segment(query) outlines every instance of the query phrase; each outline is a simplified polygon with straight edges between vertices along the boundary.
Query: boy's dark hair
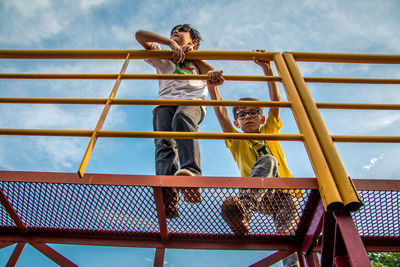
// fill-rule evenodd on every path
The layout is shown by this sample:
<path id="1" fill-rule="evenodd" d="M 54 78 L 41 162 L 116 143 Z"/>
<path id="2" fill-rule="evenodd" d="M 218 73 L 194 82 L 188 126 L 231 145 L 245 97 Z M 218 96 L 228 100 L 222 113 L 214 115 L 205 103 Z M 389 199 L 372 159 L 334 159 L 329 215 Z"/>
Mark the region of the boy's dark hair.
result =
<path id="1" fill-rule="evenodd" d="M 251 97 L 242 97 L 244 98 L 240 98 L 239 101 L 260 101 L 259 99 Z M 239 108 L 240 108 L 242 107 L 235 106 L 232 108 L 232 112 L 235 119 L 237 115 L 236 115 Z M 262 107 L 255 107 L 256 109 L 260 111 L 261 114 L 263 114 L 263 112 L 264 108 Z"/>
<path id="2" fill-rule="evenodd" d="M 193 47 L 193 49 L 198 50 L 198 48 L 202 39 L 199 32 L 195 29 L 189 24 L 180 24 L 182 25 L 177 25 L 174 27 L 173 27 L 171 31 L 171 36 L 174 31 L 175 30 L 179 28 L 183 31 L 191 33 L 190 34 L 190 36 L 192 40 L 197 40 L 197 44 Z"/>

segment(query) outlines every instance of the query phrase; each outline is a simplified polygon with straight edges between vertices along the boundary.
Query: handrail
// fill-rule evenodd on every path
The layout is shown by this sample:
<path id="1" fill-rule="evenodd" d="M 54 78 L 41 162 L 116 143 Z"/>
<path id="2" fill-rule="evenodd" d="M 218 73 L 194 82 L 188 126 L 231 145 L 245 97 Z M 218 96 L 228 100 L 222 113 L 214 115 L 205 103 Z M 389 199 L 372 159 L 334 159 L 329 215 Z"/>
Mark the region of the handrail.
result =
<path id="1" fill-rule="evenodd" d="M 114 80 L 120 77 L 120 79 L 128 80 L 132 79 L 133 80 L 169 80 L 173 79 L 186 80 L 207 80 L 209 76 L 205 75 L 190 75 L 168 74 L 124 74 L 120 75 L 116 74 L 41 74 L 19 73 L 16 74 L 0 73 L 0 79 L 105 79 Z M 225 80 L 236 81 L 281 81 L 281 78 L 277 76 L 265 76 L 243 75 L 224 75 Z"/>
<path id="2" fill-rule="evenodd" d="M 302 141 L 304 135 L 298 134 L 262 134 L 240 133 L 217 133 L 195 132 L 191 132 L 155 131 L 157 132 L 149 131 L 122 131 L 100 130 L 96 132 L 98 137 L 107 137 L 130 138 L 164 138 L 187 139 L 243 139 L 258 140 L 262 139 L 269 140 L 292 141 Z M 96 131 L 88 130 L 43 129 L 0 129 L 0 135 L 19 135 L 42 136 L 53 136 L 76 137 L 90 137 Z"/>
<path id="3" fill-rule="evenodd" d="M 357 191 L 343 164 L 320 114 L 317 109 L 316 105 L 296 63 L 294 56 L 288 53 L 284 53 L 283 56 L 290 72 L 290 74 L 294 82 L 310 121 L 314 129 L 319 143 L 322 149 L 336 184 L 338 188 L 344 204 L 347 209 L 351 211 L 356 211 L 361 207 L 362 203 Z"/>
<path id="4" fill-rule="evenodd" d="M 346 63 L 361 63 L 382 64 L 400 64 L 400 55 L 393 55 L 371 54 L 359 54 L 337 53 L 325 53 L 303 52 L 284 52 L 289 53 L 293 56 L 296 61 L 311 62 L 323 62 Z"/>
<path id="5" fill-rule="evenodd" d="M 128 54 L 130 54 L 129 59 L 155 59 L 172 58 L 172 51 L 166 50 L 0 50 L 0 58 L 17 59 L 125 59 Z M 201 51 L 190 51 L 185 54 L 185 58 L 189 60 L 198 60 L 202 59 L 207 60 L 252 60 L 254 56 L 261 60 L 272 60 L 273 56 L 279 52 L 258 52 L 236 51 L 209 51 L 203 50 Z"/>
<path id="6" fill-rule="evenodd" d="M 316 77 L 304 77 L 304 81 L 306 82 L 317 83 L 346 83 L 367 84 L 400 84 L 400 79 L 389 79 L 359 78 L 336 78 Z"/>
<path id="7" fill-rule="evenodd" d="M 112 99 L 111 103 L 115 105 L 167 105 L 176 106 L 180 105 L 187 106 L 195 105 L 206 106 L 233 106 L 256 107 L 280 107 L 287 108 L 291 107 L 290 102 L 266 101 L 240 101 L 218 100 L 182 100 L 160 99 Z M 0 98 L 0 103 L 9 103 L 40 104 L 105 104 L 108 99 L 80 98 L 16 98 L 6 97 L 4 98 Z"/>
<path id="8" fill-rule="evenodd" d="M 0 129 L 0 135 L 88 136 L 92 137 L 83 161 L 87 163 L 97 137 L 144 138 L 157 138 L 164 137 L 169 138 L 226 139 L 258 139 L 263 138 L 272 140 L 299 141 L 304 142 L 311 161 L 320 183 L 321 196 L 326 207 L 333 203 L 336 208 L 342 202 L 343 191 L 338 196 L 333 193 L 329 196 L 325 195 L 327 189 L 332 190 L 336 185 L 330 183 L 328 179 L 333 179 L 330 171 L 337 172 L 338 167 L 332 157 L 335 153 L 330 153 L 328 143 L 339 142 L 363 142 L 398 143 L 400 139 L 396 136 L 345 136 L 324 134 L 322 145 L 322 151 L 314 132 L 316 133 L 321 142 L 319 123 L 310 126 L 309 119 L 314 116 L 307 106 L 304 112 L 304 106 L 310 105 L 303 100 L 302 82 L 329 83 L 400 84 L 400 79 L 303 77 L 299 74 L 294 83 L 286 65 L 292 72 L 295 68 L 288 63 L 286 58 L 291 55 L 295 61 L 316 62 L 400 64 L 400 55 L 341 54 L 294 52 L 284 52 L 286 63 L 280 52 L 214 51 L 189 51 L 186 55 L 186 59 L 193 60 L 241 60 L 250 61 L 255 57 L 262 60 L 274 61 L 280 76 L 230 75 L 224 75 L 225 80 L 238 81 L 269 81 L 282 82 L 291 102 L 257 101 L 175 100 L 145 99 L 115 99 L 113 91 L 108 99 L 80 98 L 22 98 L 4 97 L 0 98 L 0 103 L 27 104 L 86 104 L 105 105 L 105 109 L 95 130 L 58 130 L 36 129 Z M 105 119 L 107 111 L 111 105 L 192 105 L 215 106 L 255 106 L 291 108 L 299 128 L 300 134 L 263 135 L 215 133 L 148 132 L 142 131 L 102 131 L 101 127 Z M 0 59 L 125 59 L 125 66 L 119 74 L 81 74 L 17 73 L 0 73 L 0 79 L 93 79 L 116 80 L 115 91 L 121 80 L 161 80 L 165 79 L 196 80 L 206 80 L 208 76 L 204 75 L 125 74 L 124 69 L 130 59 L 167 59 L 172 57 L 172 51 L 149 50 L 0 50 Z M 365 109 L 388 110 L 400 110 L 400 105 L 396 104 L 333 103 L 314 103 L 316 108 L 335 109 Z M 345 205 L 351 204 L 350 210 L 358 209 L 357 201 L 345 199 Z M 80 166 L 79 173 L 83 175 L 85 167 Z M 302 95 L 300 99 L 296 90 Z"/>

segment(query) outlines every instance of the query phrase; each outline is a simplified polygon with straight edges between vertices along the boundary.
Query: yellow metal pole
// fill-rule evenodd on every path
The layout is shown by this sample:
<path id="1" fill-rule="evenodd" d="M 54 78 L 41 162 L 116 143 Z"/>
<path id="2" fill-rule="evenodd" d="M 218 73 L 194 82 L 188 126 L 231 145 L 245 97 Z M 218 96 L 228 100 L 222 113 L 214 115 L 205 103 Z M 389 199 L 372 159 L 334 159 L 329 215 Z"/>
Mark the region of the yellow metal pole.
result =
<path id="1" fill-rule="evenodd" d="M 304 77 L 304 81 L 306 82 L 317 83 L 346 83 L 367 84 L 400 84 L 400 79 L 387 79 L 367 78 L 337 78 L 317 77 Z"/>
<path id="2" fill-rule="evenodd" d="M 386 64 L 400 64 L 400 55 L 393 55 L 371 54 L 357 54 L 335 53 L 324 53 L 302 52 L 289 52 L 294 57 L 296 61 L 313 62 L 325 62 L 348 63 L 363 63 Z"/>
<path id="3" fill-rule="evenodd" d="M 161 138 L 184 139 L 239 139 L 243 140 L 247 139 L 254 140 L 263 139 L 267 140 L 290 141 L 303 141 L 303 135 L 299 134 L 262 134 L 240 133 L 216 133 L 194 132 L 185 132 L 141 131 L 106 131 L 98 130 L 95 137 L 135 138 Z M 78 137 L 92 137 L 95 131 L 87 130 L 63 130 L 41 129 L 0 129 L 0 135 L 8 135 L 53 136 Z"/>
<path id="4" fill-rule="evenodd" d="M 291 102 L 293 113 L 300 131 L 303 136 L 305 146 L 318 181 L 319 190 L 325 209 L 337 209 L 343 207 L 343 201 L 340 195 L 322 151 L 308 118 L 287 68 L 281 54 L 279 54 L 274 56 L 274 60 L 278 71 L 282 78 L 284 87 L 288 98 Z"/>
<path id="5" fill-rule="evenodd" d="M 333 135 L 331 139 L 335 142 L 350 142 L 369 143 L 400 143 L 400 136 L 345 136 Z"/>
<path id="6" fill-rule="evenodd" d="M 171 79 L 180 80 L 207 80 L 209 76 L 205 75 L 190 75 L 168 74 L 124 74 L 120 75 L 114 74 L 43 74 L 21 73 L 0 73 L 0 79 L 110 79 L 114 80 L 120 78 L 118 79 L 141 80 L 173 80 Z M 276 76 L 266 76 L 244 75 L 224 75 L 225 80 L 234 81 L 281 81 L 281 78 Z"/>
<path id="7" fill-rule="evenodd" d="M 316 103 L 317 107 L 317 108 L 324 109 L 358 109 L 377 110 L 400 110 L 400 104 L 379 104 L 349 103 L 323 103 L 319 102 L 321 103 Z"/>
<path id="8" fill-rule="evenodd" d="M 43 136 L 59 136 L 80 137 L 89 137 L 92 135 L 93 131 L 85 130 L 64 130 L 42 129 L 0 129 L 0 135 L 16 135 Z"/>
<path id="9" fill-rule="evenodd" d="M 250 101 L 210 100 L 187 100 L 165 99 L 111 99 L 111 104 L 116 105 L 157 105 L 182 106 L 234 106 L 257 107 L 283 107 L 287 108 L 291 106 L 289 102 L 269 101 Z M 27 104 L 102 104 L 106 104 L 108 99 L 80 98 L 7 98 L 0 98 L 0 103 L 9 103 L 18 104 L 22 103 Z"/>
<path id="10" fill-rule="evenodd" d="M 292 55 L 288 53 L 284 53 L 283 56 L 292 78 L 296 86 L 299 95 L 315 132 L 330 169 L 332 173 L 346 208 L 351 211 L 356 211 L 362 206 L 362 202 L 354 185 L 351 179 L 348 175 L 332 140 L 320 114 L 295 61 Z"/>
<path id="11" fill-rule="evenodd" d="M 91 137 L 91 139 L 85 152 L 85 153 L 78 170 L 78 173 L 81 178 L 83 178 L 86 168 L 97 140 L 97 134 L 99 133 L 97 132 L 101 130 L 108 113 L 111 106 L 111 101 L 115 96 L 118 90 L 121 81 L 121 77 L 128 67 L 130 54 L 128 54 L 125 60 L 119 75 L 109 96 L 95 129 Z"/>
<path id="12" fill-rule="evenodd" d="M 130 59 L 168 59 L 172 58 L 172 51 L 168 50 L 0 50 L 0 58 L 17 59 L 125 59 L 126 55 L 130 54 Z M 185 54 L 185 58 L 189 60 L 252 60 L 253 56 L 261 60 L 272 60 L 272 57 L 279 52 L 257 52 L 235 51 L 208 51 L 204 50 L 200 51 L 190 51 Z"/>

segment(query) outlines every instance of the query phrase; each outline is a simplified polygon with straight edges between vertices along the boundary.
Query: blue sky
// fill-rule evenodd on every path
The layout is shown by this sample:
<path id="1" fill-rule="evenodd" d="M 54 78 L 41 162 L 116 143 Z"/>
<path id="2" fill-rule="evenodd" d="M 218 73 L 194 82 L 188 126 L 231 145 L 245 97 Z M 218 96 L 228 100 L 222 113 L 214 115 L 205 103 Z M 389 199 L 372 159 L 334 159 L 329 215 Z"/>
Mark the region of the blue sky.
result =
<path id="1" fill-rule="evenodd" d="M 281 52 L 289 51 L 400 54 L 400 37 L 397 32 L 400 25 L 400 2 L 396 0 L 330 1 L 309 0 L 261 1 L 172 1 L 74 0 L 69 1 L 33 0 L 2 0 L 0 6 L 0 49 L 143 49 L 134 39 L 134 32 L 140 28 L 168 36 L 172 25 L 189 23 L 199 30 L 204 40 L 200 46 L 200 50 L 218 50 L 249 51 L 256 49 Z M 88 143 L 88 138 L 32 137 L 0 136 L 0 170 L 76 172 Z M 94 129 L 102 109 L 100 106 L 34 105 L 12 105 L 0 104 L 0 128 L 75 129 Z M 107 173 L 154 174 L 154 153 L 152 139 L 99 139 L 86 172 Z M 367 144 L 337 143 L 337 147 L 349 175 L 354 178 L 399 179 L 400 167 L 397 160 L 400 144 Z M 0 85 L 0 97 L 72 97 L 107 98 L 114 81 L 54 81 L 42 80 L 32 81 L 1 80 Z M 362 111 L 320 110 L 331 135 L 400 135 L 400 111 Z M 400 103 L 399 85 L 310 84 L 309 87 L 316 102 Z M 123 62 L 119 60 L 58 60 L 52 61 L 0 60 L 0 73 L 119 73 Z M 67 246 L 53 246 L 81 266 L 108 266 L 108 259 L 120 259 L 119 266 L 129 266 L 134 262 L 140 266 L 152 266 L 154 250 L 131 248 L 122 249 Z M 195 266 L 245 266 L 266 256 L 268 252 L 237 252 L 166 250 L 166 266 L 185 266 L 187 256 Z M 399 78 L 400 66 L 388 65 L 299 63 L 304 76 L 386 78 Z M 201 140 L 203 174 L 211 176 L 236 176 L 240 175 L 228 151 L 221 140 Z M 152 131 L 151 107 L 114 106 L 111 110 L 103 129 Z M 302 142 L 281 142 L 292 174 L 296 177 L 315 177 Z M 249 95 L 268 100 L 265 83 L 256 82 L 227 82 L 220 87 L 223 99 L 232 100 Z M 119 98 L 157 98 L 157 81 L 123 81 L 117 94 Z M 262 75 L 262 71 L 253 62 L 209 62 L 229 75 L 244 74 Z M 34 263 L 50 266 L 54 264 L 28 246 L 21 256 L 19 266 L 27 266 Z M 220 132 L 213 110 L 208 107 L 208 114 L 199 129 L 203 132 Z M 284 127 L 280 133 L 299 133 L 291 111 L 282 109 Z M 126 73 L 154 73 L 153 69 L 141 60 L 132 60 Z M 7 261 L 12 248 L 2 249 L 0 263 Z M 284 102 L 286 97 L 283 89 L 280 85 Z M 132 261 L 122 254 L 134 257 Z"/>

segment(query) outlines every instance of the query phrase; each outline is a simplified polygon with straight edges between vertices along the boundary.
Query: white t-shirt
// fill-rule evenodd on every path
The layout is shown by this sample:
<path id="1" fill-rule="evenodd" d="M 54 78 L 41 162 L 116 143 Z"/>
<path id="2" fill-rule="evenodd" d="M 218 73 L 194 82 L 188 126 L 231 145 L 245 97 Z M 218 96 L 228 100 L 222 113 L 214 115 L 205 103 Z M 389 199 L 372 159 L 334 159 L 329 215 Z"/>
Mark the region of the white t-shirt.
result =
<path id="1" fill-rule="evenodd" d="M 200 80 L 159 80 L 159 99 L 182 99 L 203 100 L 207 98 L 208 91 L 206 85 L 206 81 Z M 176 63 L 169 59 L 145 59 L 145 62 L 151 65 L 156 68 L 157 74 L 199 74 L 199 71 L 197 67 L 193 62 L 189 61 L 185 61 L 182 63 Z M 154 50 L 161 50 L 160 44 L 153 43 L 151 49 Z"/>

